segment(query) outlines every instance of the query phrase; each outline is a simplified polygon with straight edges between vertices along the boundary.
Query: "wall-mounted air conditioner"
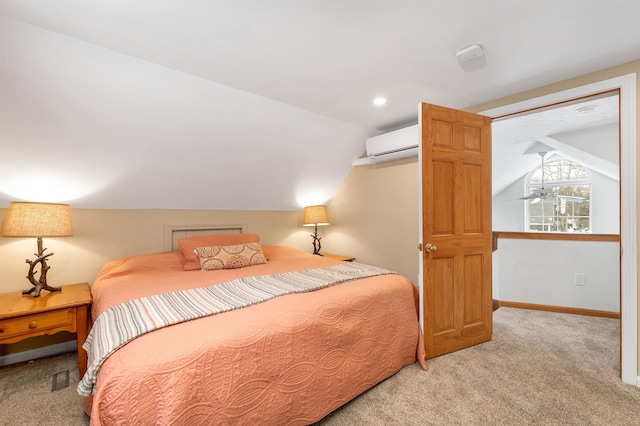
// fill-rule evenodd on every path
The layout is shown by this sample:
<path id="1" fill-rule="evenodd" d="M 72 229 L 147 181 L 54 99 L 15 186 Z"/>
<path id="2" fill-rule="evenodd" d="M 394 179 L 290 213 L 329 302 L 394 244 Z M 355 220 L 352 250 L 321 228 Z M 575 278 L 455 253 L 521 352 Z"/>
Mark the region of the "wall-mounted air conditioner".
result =
<path id="1" fill-rule="evenodd" d="M 382 163 L 411 157 L 418 156 L 419 139 L 418 124 L 408 127 L 379 135 L 366 139 L 366 144 L 367 156 L 362 158 L 356 159 L 351 165 L 358 166 Z"/>

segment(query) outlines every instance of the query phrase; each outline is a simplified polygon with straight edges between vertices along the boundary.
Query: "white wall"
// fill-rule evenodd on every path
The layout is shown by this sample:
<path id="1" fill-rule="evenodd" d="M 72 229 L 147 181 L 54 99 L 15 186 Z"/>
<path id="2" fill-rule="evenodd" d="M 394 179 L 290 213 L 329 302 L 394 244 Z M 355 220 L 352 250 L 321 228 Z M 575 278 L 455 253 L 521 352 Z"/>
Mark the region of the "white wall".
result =
<path id="1" fill-rule="evenodd" d="M 620 189 L 619 182 L 601 174 L 589 170 L 592 180 L 592 192 L 591 209 L 593 233 L 600 234 L 619 234 L 620 230 Z"/>
<path id="2" fill-rule="evenodd" d="M 587 153 L 591 154 L 604 160 L 615 164 L 619 164 L 619 123 L 605 125 L 553 135 L 554 138 Z"/>
<path id="3" fill-rule="evenodd" d="M 619 243 L 606 242 L 551 241 L 537 240 L 499 239 L 498 249 L 494 254 L 494 298 L 506 301 L 599 310 L 611 312 L 620 312 L 619 298 L 620 270 Z M 585 286 L 578 286 L 574 284 L 575 273 L 583 273 L 585 278 Z"/>
<path id="4" fill-rule="evenodd" d="M 618 243 L 499 239 L 499 249 L 493 255 L 493 298 L 499 300 L 619 312 L 619 260 Z M 590 170 L 592 181 L 592 200 L 591 209 L 593 234 L 619 234 L 619 182 Z M 517 200 L 524 192 L 524 176 L 493 198 L 493 231 L 525 232 L 525 203 Z M 584 272 L 587 280 L 585 287 L 578 287 L 573 284 L 575 272 Z"/>
<path id="5" fill-rule="evenodd" d="M 525 202 L 517 199 L 523 197 L 525 176 L 523 176 L 508 187 L 503 191 L 495 196 L 492 201 L 492 228 L 494 231 L 525 232 Z"/>

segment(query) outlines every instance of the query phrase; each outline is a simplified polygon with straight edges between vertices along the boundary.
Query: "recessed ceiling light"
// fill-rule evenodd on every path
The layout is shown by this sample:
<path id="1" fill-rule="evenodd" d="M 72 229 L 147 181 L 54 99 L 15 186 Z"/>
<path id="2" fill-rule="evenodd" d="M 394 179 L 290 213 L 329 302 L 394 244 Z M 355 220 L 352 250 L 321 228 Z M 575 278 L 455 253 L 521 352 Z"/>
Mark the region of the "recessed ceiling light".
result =
<path id="1" fill-rule="evenodd" d="M 373 102 L 375 106 L 381 106 L 385 104 L 386 104 L 386 98 L 382 97 L 377 97 L 379 98 L 375 98 Z"/>

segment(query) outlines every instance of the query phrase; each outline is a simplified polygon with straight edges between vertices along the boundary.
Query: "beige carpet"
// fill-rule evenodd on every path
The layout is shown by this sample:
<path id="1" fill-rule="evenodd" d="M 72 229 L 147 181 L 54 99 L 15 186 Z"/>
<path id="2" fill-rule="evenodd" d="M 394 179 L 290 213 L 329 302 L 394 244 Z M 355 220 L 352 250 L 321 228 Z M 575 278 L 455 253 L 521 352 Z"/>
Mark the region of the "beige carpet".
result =
<path id="1" fill-rule="evenodd" d="M 89 425 L 89 418 L 83 413 L 83 398 L 78 395 L 75 389 L 79 380 L 77 357 L 76 353 L 71 353 L 0 368 L 0 426 L 33 426 L 37 425 L 54 426 Z M 69 371 L 69 386 L 63 389 L 52 392 L 54 374 Z"/>
<path id="2" fill-rule="evenodd" d="M 319 425 L 604 425 L 640 425 L 640 388 L 623 384 L 618 377 L 619 359 L 619 324 L 617 320 L 505 308 L 501 308 L 494 313 L 494 339 L 488 343 L 430 360 L 430 370 L 425 372 L 415 365 L 409 366 L 322 420 Z M 74 392 L 78 377 L 75 354 L 68 354 L 0 369 L 0 425 L 87 425 L 89 419 L 82 413 L 82 399 Z M 70 369 L 70 386 L 51 393 L 53 374 Z"/>
<path id="3" fill-rule="evenodd" d="M 410 366 L 329 416 L 320 423 L 324 425 L 359 425 L 382 424 L 432 425 L 640 425 L 640 388 L 623 384 L 618 377 L 619 361 L 619 320 L 505 308 L 500 308 L 494 314 L 494 339 L 490 342 L 430 360 L 428 372 L 423 372 L 416 366 Z"/>

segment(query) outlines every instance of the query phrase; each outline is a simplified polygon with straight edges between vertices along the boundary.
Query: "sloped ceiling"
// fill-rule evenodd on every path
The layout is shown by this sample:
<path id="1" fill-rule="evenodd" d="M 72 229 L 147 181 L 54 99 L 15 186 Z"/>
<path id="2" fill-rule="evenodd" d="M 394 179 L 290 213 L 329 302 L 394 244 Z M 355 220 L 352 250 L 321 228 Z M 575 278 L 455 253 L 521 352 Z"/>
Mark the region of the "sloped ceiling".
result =
<path id="1" fill-rule="evenodd" d="M 1 0 L 0 5 L 0 208 L 17 199 L 70 202 L 72 206 L 96 208 L 152 208 L 296 210 L 307 204 L 327 202 L 351 170 L 351 162 L 363 153 L 365 137 L 415 122 L 419 101 L 461 108 L 640 58 L 640 2 L 599 0 L 577 2 L 496 0 L 492 1 L 295 1 L 147 1 Z M 476 42 L 482 45 L 486 54 L 473 69 L 460 67 L 455 56 L 457 50 Z M 382 107 L 373 107 L 372 99 L 384 95 L 389 101 Z"/>
<path id="2" fill-rule="evenodd" d="M 502 120 L 494 120 L 492 124 L 493 149 L 492 154 L 492 170 L 493 196 L 497 195 L 541 164 L 540 151 L 548 152 L 544 159 L 550 160 L 556 157 L 566 158 L 577 162 L 588 168 L 619 182 L 619 96 L 615 92 L 553 107 L 521 114 Z"/>

